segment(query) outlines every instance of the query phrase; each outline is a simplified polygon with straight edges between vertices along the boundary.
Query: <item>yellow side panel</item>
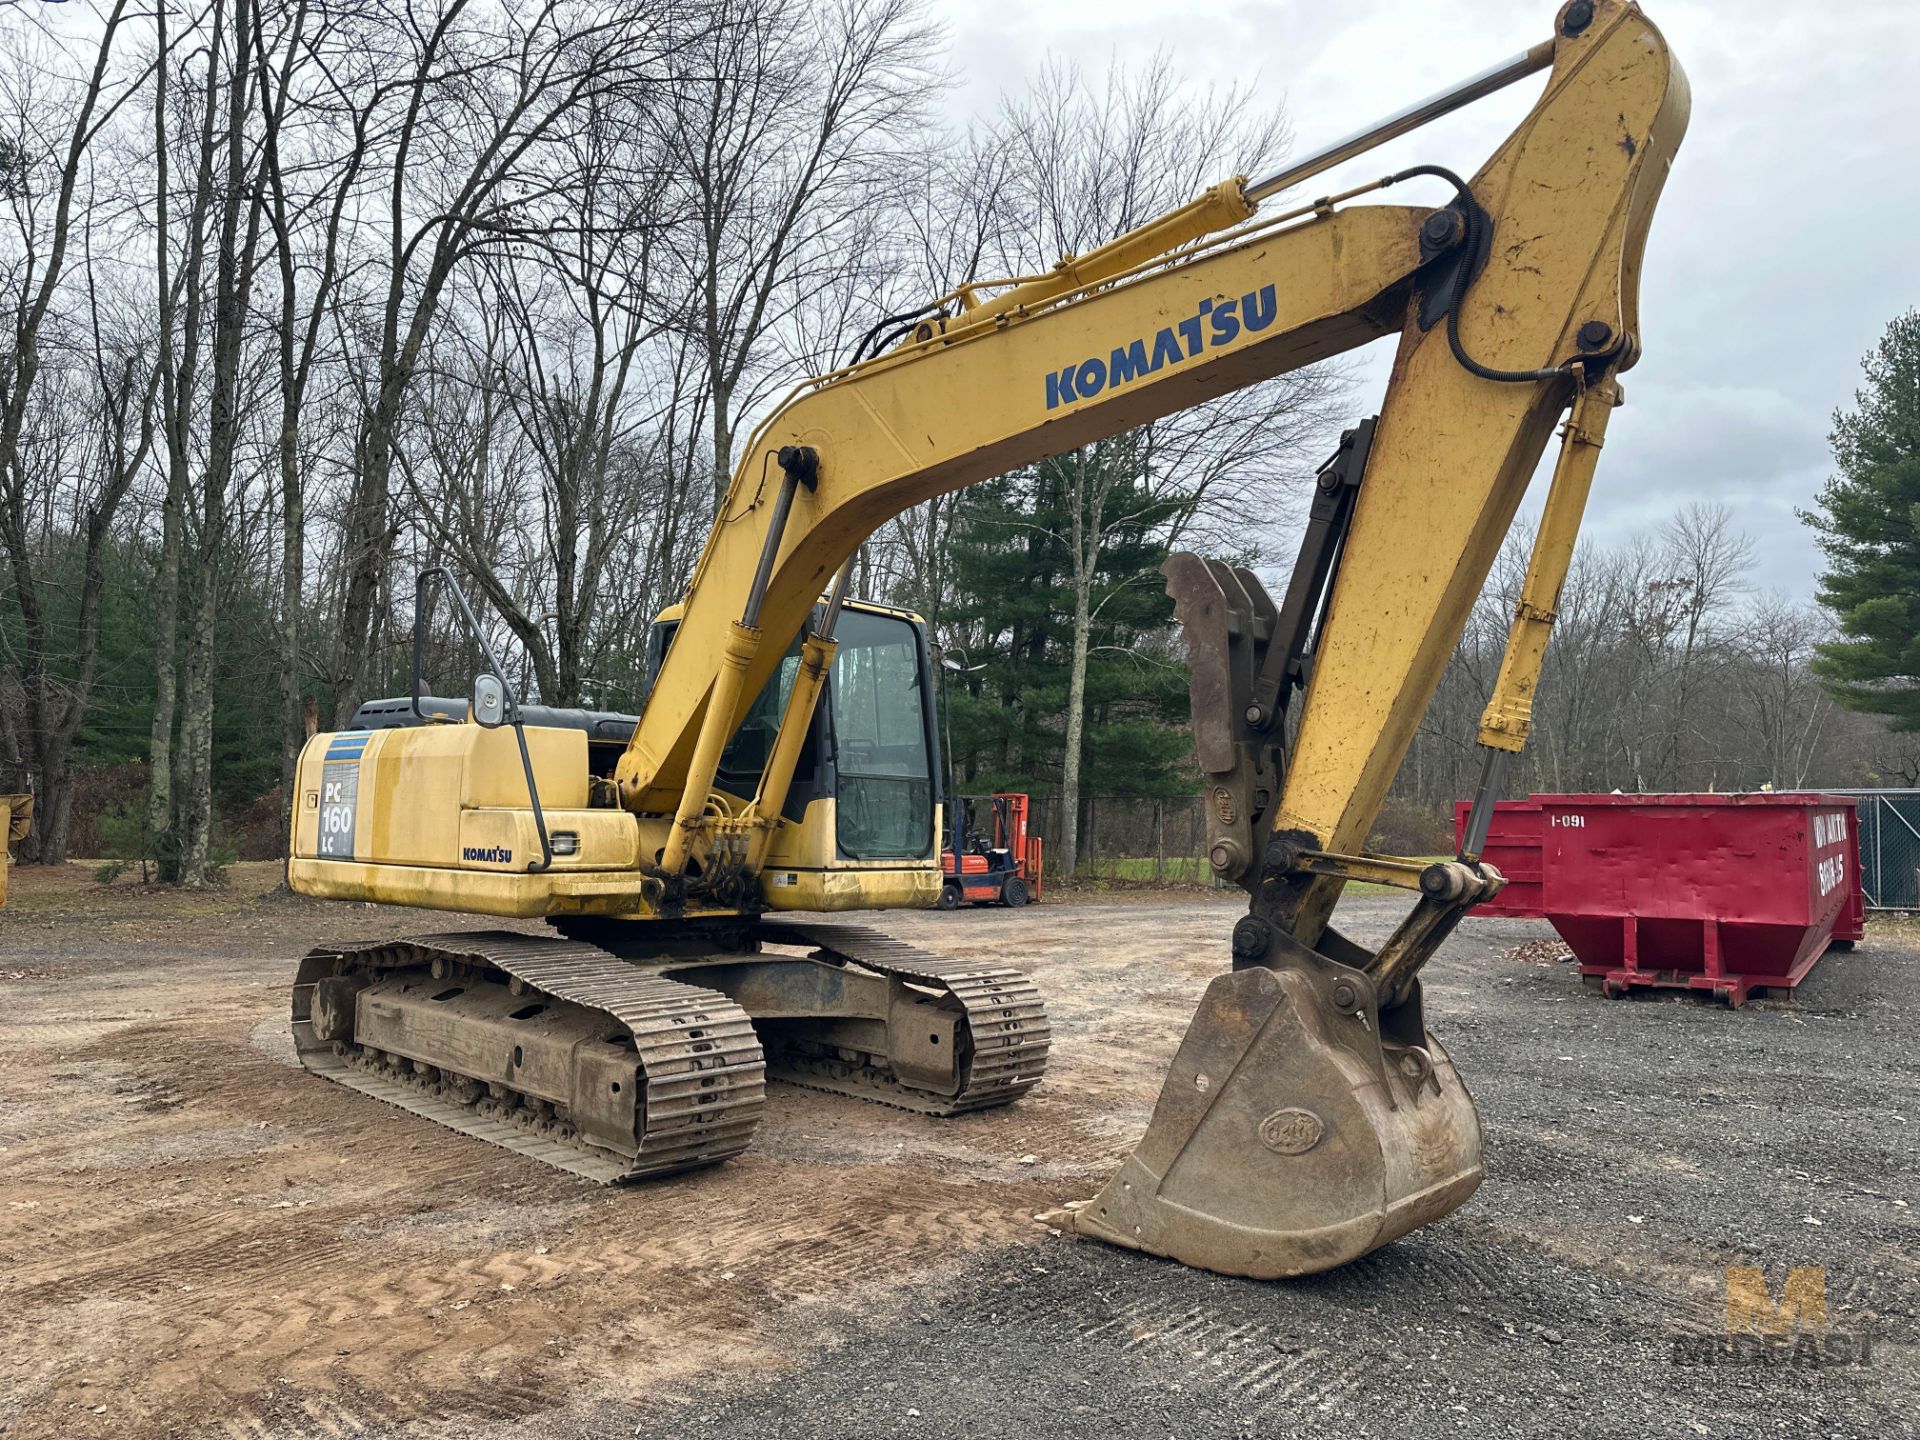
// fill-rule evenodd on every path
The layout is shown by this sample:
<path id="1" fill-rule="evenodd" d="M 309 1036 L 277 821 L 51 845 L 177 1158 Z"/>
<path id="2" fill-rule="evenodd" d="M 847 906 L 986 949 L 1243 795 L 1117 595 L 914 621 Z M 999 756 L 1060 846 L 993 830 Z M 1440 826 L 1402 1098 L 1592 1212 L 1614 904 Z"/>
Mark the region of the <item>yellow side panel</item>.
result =
<path id="1" fill-rule="evenodd" d="M 526 918 L 565 914 L 602 914 L 644 918 L 650 914 L 639 893 L 638 876 L 616 872 L 526 874 L 296 858 L 290 862 L 289 879 L 295 892 L 318 898 L 401 905 L 438 910 Z"/>
<path id="2" fill-rule="evenodd" d="M 836 840 L 837 812 L 834 800 L 819 799 L 808 806 L 800 825 L 785 824 L 774 839 L 760 878 L 762 898 L 769 908 L 779 910 L 839 910 L 930 907 L 938 897 L 942 880 L 937 849 L 923 858 L 853 859 L 840 856 Z M 933 833 L 938 835 L 940 810 L 936 806 Z"/>
<path id="3" fill-rule="evenodd" d="M 514 731 L 461 724 L 315 736 L 301 753 L 292 850 L 296 856 L 321 856 L 320 829 L 330 810 L 325 792 L 349 779 L 355 788 L 350 858 L 378 863 L 454 866 L 461 864 L 463 809 L 524 809 L 528 804 L 526 781 Z M 587 740 L 581 731 L 528 726 L 525 732 L 543 807 L 551 811 L 586 810 L 588 799 Z"/>
<path id="4" fill-rule="evenodd" d="M 542 810 L 549 836 L 565 831 L 578 837 L 576 854 L 554 856 L 553 871 L 598 870 L 638 871 L 640 828 L 635 817 L 617 810 Z M 522 806 L 510 808 L 468 809 L 461 811 L 459 830 L 459 863 L 468 868 L 525 870 L 527 862 L 541 857 L 538 829 L 531 809 Z"/>
<path id="5" fill-rule="evenodd" d="M 290 881 L 298 894 L 516 917 L 579 913 L 639 916 L 648 912 L 638 892 L 642 856 L 656 853 L 668 821 L 586 806 L 587 742 L 580 731 L 528 727 L 526 731 L 548 829 L 578 836 L 577 854 L 556 857 L 550 872 L 526 873 L 541 851 L 513 733 L 468 724 L 315 736 L 300 756 Z M 930 906 L 941 884 L 937 853 L 921 859 L 851 860 L 837 853 L 835 803 L 827 798 L 808 807 L 802 824 L 782 826 L 761 881 L 770 909 L 839 910 Z M 336 858 L 325 858 L 321 842 L 322 817 L 331 808 L 352 813 L 351 840 L 335 843 Z"/>
<path id="6" fill-rule="evenodd" d="M 763 896 L 770 910 L 843 911 L 894 908 L 931 908 L 939 896 L 943 878 L 937 868 L 883 870 L 868 868 L 821 871 L 766 870 L 762 877 Z"/>
<path id="7" fill-rule="evenodd" d="M 812 801 L 806 808 L 800 824 L 784 823 L 774 836 L 769 847 L 766 868 L 770 870 L 781 866 L 824 870 L 838 861 L 836 840 L 837 810 L 833 798 Z"/>

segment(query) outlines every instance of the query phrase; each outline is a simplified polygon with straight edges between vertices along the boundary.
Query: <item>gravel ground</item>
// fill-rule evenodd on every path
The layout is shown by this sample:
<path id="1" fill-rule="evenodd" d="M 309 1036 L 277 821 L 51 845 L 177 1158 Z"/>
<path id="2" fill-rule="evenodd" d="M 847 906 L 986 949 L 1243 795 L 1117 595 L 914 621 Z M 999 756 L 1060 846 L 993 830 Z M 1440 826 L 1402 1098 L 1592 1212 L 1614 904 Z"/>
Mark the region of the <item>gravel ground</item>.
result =
<path id="1" fill-rule="evenodd" d="M 27 872 L 0 923 L 0 1048 L 13 1059 L 0 1145 L 1 1432 L 23 1435 L 1087 1436 L 1884 1435 L 1911 1433 L 1917 1399 L 1914 1128 L 1920 1097 L 1907 1040 L 1920 1016 L 1920 951 L 1910 928 L 1877 925 L 1857 952 L 1824 959 L 1793 1001 L 1606 1000 L 1584 989 L 1538 923 L 1470 920 L 1429 970 L 1429 1017 L 1478 1100 L 1487 1135 L 1487 1182 L 1459 1212 L 1339 1271 L 1295 1283 L 1242 1282 L 1047 1234 L 1032 1213 L 1090 1192 L 1142 1129 L 1160 1076 L 1238 910 L 1201 897 L 877 917 L 904 939 L 957 954 L 1022 954 L 1048 994 L 1058 1041 L 1048 1083 L 1016 1107 L 944 1123 L 783 1089 L 749 1154 L 712 1173 L 625 1191 L 595 1190 L 311 1079 L 286 1063 L 282 987 L 291 957 L 320 937 L 417 931 L 422 917 L 252 895 L 201 912 L 35 895 Z M 1825 1267 L 1828 1364 L 1676 1364 L 1676 1340 L 1723 1335 L 1726 1266 L 1762 1266 L 1776 1294 L 1789 1266 Z M 1398 916 L 1395 901 L 1361 897 L 1342 908 L 1346 929 L 1377 942 Z M 1836 1363 L 1857 1335 L 1873 1337 L 1865 1363 Z"/>
<path id="2" fill-rule="evenodd" d="M 1884 927 L 1855 953 L 1828 955 L 1793 1001 L 1756 1000 L 1739 1012 L 1689 999 L 1605 1000 L 1585 990 L 1532 922 L 1467 923 L 1431 972 L 1430 1019 L 1477 1097 L 1487 1131 L 1487 1182 L 1461 1211 L 1335 1273 L 1299 1282 L 1251 1283 L 1078 1243 L 978 1261 L 940 1293 L 843 1338 L 765 1386 L 714 1389 L 660 1418 L 662 1431 L 719 1436 L 1291 1435 L 1874 1436 L 1914 1433 L 1916 1312 L 1915 1143 L 1920 1097 L 1907 1048 L 1920 966 Z M 1776 1291 L 1788 1266 L 1825 1266 L 1831 1364 L 1676 1363 L 1676 1337 L 1723 1334 L 1725 1266 L 1763 1266 Z M 1355 933 L 1377 940 L 1396 913 L 1393 901 L 1361 899 L 1344 910 Z M 1865 1364 L 1842 1364 L 1856 1335 L 1871 1336 Z"/>

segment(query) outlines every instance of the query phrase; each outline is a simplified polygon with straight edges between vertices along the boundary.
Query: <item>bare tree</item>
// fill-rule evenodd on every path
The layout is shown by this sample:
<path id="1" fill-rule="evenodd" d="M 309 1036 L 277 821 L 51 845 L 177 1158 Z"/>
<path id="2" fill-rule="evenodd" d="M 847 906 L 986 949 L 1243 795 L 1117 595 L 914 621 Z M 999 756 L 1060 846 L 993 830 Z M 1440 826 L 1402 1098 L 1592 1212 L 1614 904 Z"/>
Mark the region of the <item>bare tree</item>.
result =
<path id="1" fill-rule="evenodd" d="M 364 168 L 372 155 L 372 128 L 382 93 L 360 28 L 333 14 L 315 15 L 307 0 L 298 0 L 275 34 L 263 25 L 255 30 L 256 65 L 259 75 L 261 158 L 278 284 L 278 313 L 274 325 L 280 406 L 276 448 L 280 501 L 280 555 L 279 676 L 282 708 L 281 779 L 285 811 L 291 814 L 294 767 L 307 730 L 302 635 L 307 553 L 306 415 L 323 358 L 322 346 L 354 238 L 348 222 Z"/>
<path id="2" fill-rule="evenodd" d="M 1682 507 L 1661 533 L 1660 574 L 1646 587 L 1647 615 L 1670 652 L 1672 683 L 1662 711 L 1662 746 L 1653 771 L 1655 784 L 1673 785 L 1684 768 L 1689 744 L 1700 732 L 1694 700 L 1714 668 L 1718 626 L 1736 600 L 1753 559 L 1753 542 L 1734 527 L 1733 516 L 1726 508 L 1695 503 Z"/>
<path id="3" fill-rule="evenodd" d="M 213 255 L 214 289 L 211 323 L 211 368 L 197 506 L 191 509 L 183 588 L 187 598 L 173 837 L 178 882 L 193 888 L 210 879 L 209 843 L 213 809 L 213 733 L 215 704 L 216 626 L 222 594 L 222 563 L 229 536 L 237 453 L 243 430 L 242 351 L 264 224 L 266 187 L 260 183 L 258 154 L 248 126 L 255 106 L 255 30 L 259 16 L 257 0 L 233 0 L 230 37 L 224 37 L 223 0 L 214 0 L 207 64 L 211 76 L 217 69 L 224 97 L 215 163 L 219 196 Z M 209 80 L 209 106 L 217 92 Z"/>
<path id="4" fill-rule="evenodd" d="M 141 77 L 118 81 L 113 66 L 128 14 L 127 0 L 116 0 L 106 16 L 87 72 L 74 84 L 55 84 L 56 93 L 51 99 L 40 92 L 47 78 L 46 56 L 14 50 L 11 65 L 2 73 L 10 129 L 17 134 L 4 188 L 0 187 L 9 215 L 8 351 L 0 368 L 0 474 L 12 472 L 25 413 L 41 363 L 40 337 L 66 275 L 77 193 L 92 146 L 123 105 L 137 92 Z"/>
<path id="5" fill-rule="evenodd" d="M 826 355 L 768 343 L 783 333 L 792 341 L 796 314 L 810 296 L 842 281 L 850 268 L 869 264 L 876 216 L 875 180 L 898 132 L 916 127 L 932 86 L 931 56 L 938 34 L 923 20 L 919 0 L 719 0 L 701 40 L 678 57 L 673 82 L 655 121 L 661 152 L 681 192 L 674 205 L 689 221 L 670 247 L 679 267 L 673 305 L 704 358 L 715 501 L 731 483 L 737 427 L 776 384 L 825 367 Z"/>
<path id="6" fill-rule="evenodd" d="M 890 287 L 868 297 L 873 310 L 882 316 L 914 311 L 928 300 L 995 277 L 1004 234 L 1014 221 L 1008 212 L 1014 157 L 985 130 L 974 126 L 959 138 L 934 133 L 918 151 L 904 157 L 909 182 L 902 191 L 891 252 L 882 270 Z M 925 616 L 939 640 L 949 640 L 947 623 L 951 582 L 951 545 L 963 493 L 953 491 L 912 508 L 888 523 L 864 548 L 876 571 L 865 586 L 869 592 L 889 595 Z"/>
<path id="7" fill-rule="evenodd" d="M 0 94 L 12 139 L 0 195 L 6 210 L 5 258 L 6 354 L 0 357 L 0 527 L 22 624 L 22 648 L 16 668 L 26 698 L 30 759 L 40 787 L 40 816 L 33 852 L 51 864 L 65 861 L 71 802 L 70 769 L 73 744 L 87 713 L 97 673 L 100 607 L 107 539 L 150 441 L 150 361 L 137 337 L 108 333 L 119 296 L 104 297 L 90 242 L 101 221 L 89 167 L 99 138 L 142 82 L 141 66 L 116 64 L 125 46 L 126 4 L 118 0 L 107 13 L 85 68 L 74 74 L 60 45 L 15 49 L 0 74 Z M 56 635 L 44 573 L 77 542 L 77 601 L 72 633 Z M 55 392 L 40 384 L 47 367 L 45 344 L 52 328 L 65 329 L 75 357 L 60 364 L 61 383 Z M 72 244 L 77 227 L 88 243 L 77 313 L 61 313 L 72 282 Z M 35 512 L 50 516 L 70 502 L 57 534 L 36 531 Z M 100 428 L 82 440 L 70 434 L 75 418 L 93 412 Z M 70 680 L 56 673 L 71 664 Z"/>
<path id="8" fill-rule="evenodd" d="M 1814 610 L 1792 604 L 1779 594 L 1762 595 L 1740 623 L 1736 641 L 1743 663 L 1734 667 L 1731 687 L 1736 700 L 1731 719 L 1745 737 L 1746 762 L 1754 771 L 1740 776 L 1742 786 L 1770 785 L 1777 789 L 1802 789 L 1815 768 L 1829 726 L 1838 709 L 1811 672 L 1815 644 L 1826 638 L 1830 628 Z"/>
<path id="9" fill-rule="evenodd" d="M 464 382 L 482 392 L 468 404 L 452 403 L 457 426 L 479 438 L 460 455 L 448 455 L 444 434 L 429 437 L 433 466 L 402 464 L 433 539 L 458 558 L 524 648 L 542 698 L 559 706 L 579 704 L 607 574 L 622 560 L 621 541 L 638 529 L 647 512 L 640 478 L 652 417 L 636 392 L 637 358 L 659 329 L 645 317 L 657 235 L 663 227 L 659 171 L 639 148 L 641 136 L 624 107 L 605 103 L 571 143 L 583 222 L 574 234 L 488 260 L 479 276 L 474 303 L 465 306 Z M 510 554 L 494 527 L 481 521 L 486 486 L 512 496 L 518 554 Z M 505 466 L 494 459 L 503 427 L 511 427 L 522 463 Z M 435 375 L 437 394 L 463 378 Z"/>
<path id="10" fill-rule="evenodd" d="M 381 87 L 393 107 L 392 134 L 380 167 L 385 195 L 383 276 L 370 298 L 371 349 L 358 361 L 359 419 L 342 555 L 346 586 L 333 679 L 346 698 L 362 695 L 371 677 L 393 525 L 391 479 L 400 425 L 423 351 L 457 266 L 474 251 L 519 237 L 552 235 L 573 228 L 579 180 L 563 142 L 599 99 L 652 83 L 652 69 L 683 40 L 681 14 L 669 5 L 637 9 L 614 0 L 540 0 L 529 8 L 490 9 L 462 0 L 444 0 L 434 9 L 408 3 L 389 39 L 406 60 L 400 78 Z"/>
<path id="11" fill-rule="evenodd" d="M 164 3 L 155 10 L 157 64 L 153 97 L 155 281 L 160 405 L 165 467 L 161 539 L 155 587 L 155 697 L 150 731 L 148 833 L 164 879 L 177 879 L 179 848 L 174 831 L 174 735 L 178 706 L 178 664 L 182 561 L 191 470 L 195 462 L 207 227 L 214 191 L 219 70 L 210 57 L 219 47 L 217 40 L 205 47 L 208 63 L 197 81 L 186 66 L 174 73 L 168 39 L 169 9 Z M 178 233 L 171 185 L 174 139 L 168 122 L 177 103 L 186 117 L 197 116 L 197 141 L 185 154 L 191 162 L 191 187 Z M 224 8 L 216 5 L 209 18 L 214 30 L 224 30 Z"/>

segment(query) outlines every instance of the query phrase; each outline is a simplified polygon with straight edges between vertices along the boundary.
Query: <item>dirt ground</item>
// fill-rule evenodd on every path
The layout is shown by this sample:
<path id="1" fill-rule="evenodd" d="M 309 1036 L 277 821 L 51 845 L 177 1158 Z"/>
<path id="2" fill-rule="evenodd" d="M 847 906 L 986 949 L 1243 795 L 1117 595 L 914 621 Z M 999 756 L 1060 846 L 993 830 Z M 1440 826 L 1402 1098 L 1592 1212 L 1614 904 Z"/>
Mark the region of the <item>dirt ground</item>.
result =
<path id="1" fill-rule="evenodd" d="M 1021 957 L 1047 993 L 1056 1039 L 1048 1081 L 1013 1108 L 943 1121 L 777 1086 L 752 1149 L 720 1169 L 639 1187 L 603 1190 L 305 1075 L 286 1036 L 286 989 L 295 958 L 315 942 L 447 928 L 446 918 L 271 894 L 269 867 L 241 867 L 232 890 L 198 898 L 99 886 L 79 867 L 15 872 L 0 946 L 0 1431 L 10 1437 L 494 1435 L 1879 1435 L 1909 1432 L 1917 1401 L 1915 1133 L 1920 1097 L 1911 1037 L 1920 1019 L 1920 943 L 1909 928 L 1878 925 L 1855 954 L 1828 956 L 1793 1002 L 1607 1001 L 1584 990 L 1539 923 L 1469 921 L 1429 971 L 1429 1017 L 1477 1097 L 1488 1131 L 1488 1180 L 1461 1212 L 1331 1275 L 1281 1285 L 1233 1281 L 1047 1234 L 1033 1213 L 1092 1192 L 1143 1130 L 1161 1075 L 1239 912 L 1228 899 L 1131 892 L 1014 912 L 885 913 L 879 926 L 946 954 Z M 1777 1291 L 1788 1265 L 1825 1266 L 1829 1335 L 1873 1337 L 1864 1364 L 1676 1365 L 1674 1338 L 1721 1332 L 1726 1266 L 1761 1265 Z M 1376 942 L 1395 922 L 1397 901 L 1363 897 L 1342 908 L 1348 930 Z"/>

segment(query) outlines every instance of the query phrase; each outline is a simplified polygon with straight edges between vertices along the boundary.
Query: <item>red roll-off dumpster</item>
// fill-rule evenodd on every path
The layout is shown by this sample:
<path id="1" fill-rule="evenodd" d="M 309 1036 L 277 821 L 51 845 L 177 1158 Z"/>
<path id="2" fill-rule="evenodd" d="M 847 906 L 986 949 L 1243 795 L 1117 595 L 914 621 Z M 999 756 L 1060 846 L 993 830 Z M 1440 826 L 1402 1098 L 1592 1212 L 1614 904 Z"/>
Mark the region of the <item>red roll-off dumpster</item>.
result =
<path id="1" fill-rule="evenodd" d="M 1497 895 L 1474 906 L 1471 915 L 1522 918 L 1541 918 L 1542 844 L 1542 815 L 1537 797 L 1496 802 L 1482 858 L 1497 868 L 1508 883 Z M 1463 842 L 1472 802 L 1459 801 L 1455 811 L 1455 846 Z"/>
<path id="2" fill-rule="evenodd" d="M 1536 796 L 1542 815 L 1542 905 L 1546 917 L 1573 951 L 1583 975 L 1616 997 L 1637 986 L 1702 989 L 1740 1006 L 1753 988 L 1793 988 L 1834 941 L 1858 939 L 1862 911 L 1855 803 L 1850 797 L 1799 793 Z"/>

